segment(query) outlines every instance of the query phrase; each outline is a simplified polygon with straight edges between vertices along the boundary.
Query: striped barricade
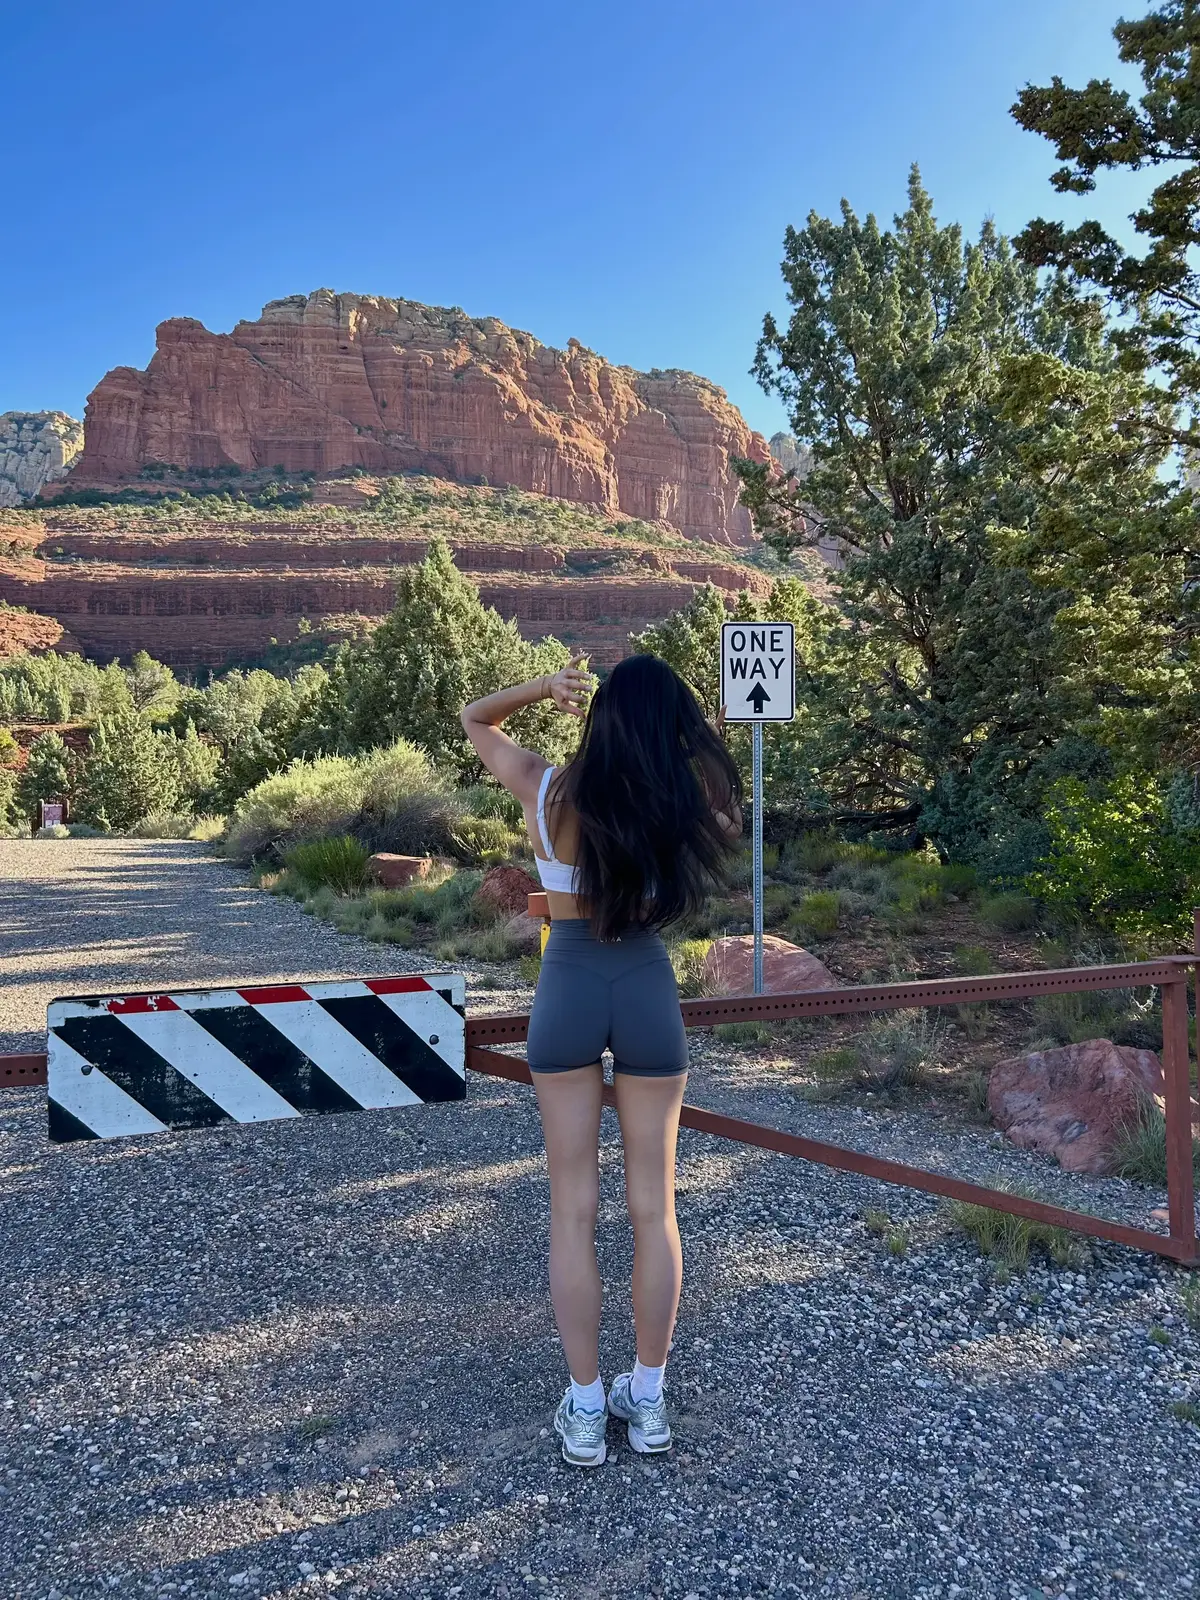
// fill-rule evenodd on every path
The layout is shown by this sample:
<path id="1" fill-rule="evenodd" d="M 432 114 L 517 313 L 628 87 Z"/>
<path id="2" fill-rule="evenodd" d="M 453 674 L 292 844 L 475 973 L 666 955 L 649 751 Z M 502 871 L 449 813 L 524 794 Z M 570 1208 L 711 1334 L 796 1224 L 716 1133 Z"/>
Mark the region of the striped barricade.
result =
<path id="1" fill-rule="evenodd" d="M 48 1007 L 48 1095 L 50 1139 L 60 1142 L 386 1107 L 465 1099 L 465 979 L 460 975 L 439 974 L 148 994 L 57 999 Z"/>

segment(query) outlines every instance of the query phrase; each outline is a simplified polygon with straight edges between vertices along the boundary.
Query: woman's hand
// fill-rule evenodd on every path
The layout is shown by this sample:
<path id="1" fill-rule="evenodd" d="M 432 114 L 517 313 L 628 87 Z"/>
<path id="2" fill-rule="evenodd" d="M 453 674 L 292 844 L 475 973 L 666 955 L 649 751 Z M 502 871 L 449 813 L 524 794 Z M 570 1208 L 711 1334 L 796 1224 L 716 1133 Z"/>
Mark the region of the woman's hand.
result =
<path id="1" fill-rule="evenodd" d="M 585 716 L 587 707 L 587 700 L 593 685 L 592 675 L 584 667 L 587 657 L 581 654 L 572 657 L 568 664 L 558 672 L 546 675 L 546 693 L 560 711 L 575 716 Z"/>
<path id="2" fill-rule="evenodd" d="M 726 706 L 722 703 L 715 718 L 709 719 L 710 725 L 718 736 L 724 738 L 726 719 Z"/>

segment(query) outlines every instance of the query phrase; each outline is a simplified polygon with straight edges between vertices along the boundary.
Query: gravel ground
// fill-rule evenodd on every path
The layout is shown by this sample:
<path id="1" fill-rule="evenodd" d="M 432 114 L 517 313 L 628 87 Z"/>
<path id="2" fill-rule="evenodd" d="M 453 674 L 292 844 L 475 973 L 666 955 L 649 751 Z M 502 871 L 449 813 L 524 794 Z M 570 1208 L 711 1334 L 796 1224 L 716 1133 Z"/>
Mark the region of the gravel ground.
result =
<path id="1" fill-rule="evenodd" d="M 771 1593 L 885 1600 L 1189 1594 L 1199 1585 L 1200 1430 L 1170 1408 L 1200 1398 L 1200 1333 L 1188 1318 L 1187 1276 L 1153 1258 L 1102 1245 L 1077 1272 L 1038 1263 L 1003 1285 L 926 1197 L 685 1132 L 681 1140 L 679 1207 L 688 1278 L 667 1382 L 679 1443 L 666 1461 L 636 1458 L 613 1426 L 610 1464 L 590 1475 L 565 1468 L 548 1426 L 564 1380 L 545 1285 L 546 1182 L 532 1095 L 522 1087 L 473 1079 L 467 1104 L 49 1148 L 38 1091 L 6 1091 L 0 1101 L 0 1204 L 4 1218 L 0 1326 L 6 1357 L 0 1448 L 0 1595 L 35 1600 L 95 1594 L 445 1596 L 468 1600 Z M 34 1046 L 47 996 L 163 980 L 325 975 L 416 966 L 393 950 L 361 945 L 254 891 L 191 845 L 98 841 L 0 842 L 0 1050 Z M 1006 1173 L 1140 1221 L 1162 1198 L 1132 1185 L 1083 1183 L 935 1118 L 802 1105 L 785 1091 L 783 1069 L 699 1036 L 689 1099 L 968 1173 Z M 605 1114 L 600 1252 L 607 1291 L 602 1370 L 608 1377 L 630 1362 L 629 1263 L 615 1122 Z M 468 972 L 471 1009 L 515 1009 L 529 999 L 498 971 Z M 909 1230 L 906 1253 L 892 1256 L 860 1219 L 875 1207 Z"/>

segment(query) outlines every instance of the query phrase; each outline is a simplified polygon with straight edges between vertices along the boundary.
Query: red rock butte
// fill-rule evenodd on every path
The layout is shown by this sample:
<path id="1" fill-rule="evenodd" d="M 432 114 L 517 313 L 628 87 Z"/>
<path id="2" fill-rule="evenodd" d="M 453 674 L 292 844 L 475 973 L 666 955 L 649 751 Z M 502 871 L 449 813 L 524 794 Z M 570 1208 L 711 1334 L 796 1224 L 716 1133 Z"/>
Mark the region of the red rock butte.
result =
<path id="1" fill-rule="evenodd" d="M 147 466 L 164 463 L 187 472 L 231 469 L 326 474 L 353 467 L 390 475 L 409 471 L 521 489 L 672 527 L 687 538 L 728 545 L 750 542 L 749 514 L 739 505 L 732 456 L 769 460 L 768 448 L 717 386 L 693 374 L 676 370 L 643 372 L 612 365 L 573 339 L 560 351 L 493 318 L 471 318 L 460 309 L 322 290 L 268 303 L 257 321 L 242 321 L 228 334 L 213 334 L 192 318 L 169 319 L 158 327 L 156 353 L 145 370 L 117 367 L 101 380 L 87 401 L 83 452 L 67 481 L 69 487 L 116 488 L 137 480 Z"/>

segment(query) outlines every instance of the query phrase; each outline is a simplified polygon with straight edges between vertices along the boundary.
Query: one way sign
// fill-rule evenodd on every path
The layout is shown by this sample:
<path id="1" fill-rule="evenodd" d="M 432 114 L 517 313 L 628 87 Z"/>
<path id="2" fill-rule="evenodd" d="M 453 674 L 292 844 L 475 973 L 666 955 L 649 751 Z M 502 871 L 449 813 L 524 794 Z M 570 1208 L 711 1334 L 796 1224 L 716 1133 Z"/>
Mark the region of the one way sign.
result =
<path id="1" fill-rule="evenodd" d="M 792 623 L 727 623 L 722 624 L 721 655 L 721 699 L 729 722 L 791 721 L 794 716 L 794 628 Z"/>

